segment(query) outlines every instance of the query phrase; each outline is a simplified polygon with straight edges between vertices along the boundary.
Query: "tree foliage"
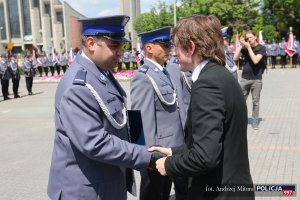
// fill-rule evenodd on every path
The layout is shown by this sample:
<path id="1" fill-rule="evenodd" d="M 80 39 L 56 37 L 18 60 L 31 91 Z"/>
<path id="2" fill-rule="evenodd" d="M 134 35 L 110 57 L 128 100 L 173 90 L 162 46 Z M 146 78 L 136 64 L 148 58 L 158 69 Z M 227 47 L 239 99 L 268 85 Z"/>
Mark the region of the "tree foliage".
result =
<path id="1" fill-rule="evenodd" d="M 293 27 L 294 34 L 300 34 L 300 0 L 176 0 L 181 4 L 177 6 L 176 13 L 177 19 L 194 14 L 215 15 L 219 18 L 223 26 L 232 26 L 235 32 L 244 32 L 249 29 L 252 29 L 258 32 L 262 29 L 264 37 L 269 39 L 274 38 L 286 37 L 290 26 Z M 134 22 L 134 28 L 138 33 L 151 30 L 165 26 L 173 26 L 173 12 L 174 14 L 173 5 L 168 5 L 161 1 L 147 13 L 144 13 L 137 17 Z"/>

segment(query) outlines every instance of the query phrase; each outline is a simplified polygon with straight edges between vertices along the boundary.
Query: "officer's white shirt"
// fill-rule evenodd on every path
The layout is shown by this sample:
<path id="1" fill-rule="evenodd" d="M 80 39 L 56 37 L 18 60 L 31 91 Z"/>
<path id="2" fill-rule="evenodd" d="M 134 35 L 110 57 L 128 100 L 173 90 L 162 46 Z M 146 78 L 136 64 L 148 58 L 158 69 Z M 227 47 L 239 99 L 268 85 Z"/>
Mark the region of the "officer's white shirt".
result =
<path id="1" fill-rule="evenodd" d="M 85 58 L 91 62 L 91 63 L 95 63 L 89 58 L 88 58 L 86 54 L 82 51 L 81 54 L 81 56 Z M 108 75 L 109 72 L 103 70 L 103 72 L 106 74 L 104 75 Z"/>
<path id="2" fill-rule="evenodd" d="M 199 75 L 204 67 L 208 62 L 208 60 L 205 60 L 203 61 L 198 65 L 197 66 L 192 73 L 192 82 L 194 82 L 198 79 Z"/>
<path id="3" fill-rule="evenodd" d="M 146 57 L 145 59 L 146 59 L 152 63 L 162 71 L 163 71 L 163 67 L 161 65 L 154 61 L 149 58 Z"/>

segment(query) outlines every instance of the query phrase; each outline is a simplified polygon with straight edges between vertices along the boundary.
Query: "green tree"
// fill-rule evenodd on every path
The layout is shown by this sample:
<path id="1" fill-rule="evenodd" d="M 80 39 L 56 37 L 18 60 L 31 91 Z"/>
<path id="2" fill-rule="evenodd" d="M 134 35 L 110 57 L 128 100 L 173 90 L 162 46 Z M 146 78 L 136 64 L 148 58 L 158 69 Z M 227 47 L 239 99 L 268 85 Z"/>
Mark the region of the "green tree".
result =
<path id="1" fill-rule="evenodd" d="M 165 2 L 160 2 L 157 7 L 155 7 L 151 8 L 149 12 L 145 13 L 143 13 L 137 17 L 133 23 L 134 29 L 135 29 L 137 33 L 139 33 L 156 29 L 166 26 L 173 26 L 173 16 L 171 11 L 170 10 L 170 6 L 167 6 Z"/>
<path id="2" fill-rule="evenodd" d="M 300 1 L 298 0 L 263 0 L 263 8 L 262 13 L 264 13 L 264 18 L 268 19 L 270 20 L 272 24 L 274 24 L 276 28 L 280 33 L 280 36 L 287 36 L 288 31 L 290 26 L 293 27 L 293 31 L 296 35 L 300 33 Z"/>
<path id="3" fill-rule="evenodd" d="M 252 29 L 256 31 L 263 31 L 264 38 L 276 38 L 278 39 L 283 36 L 287 36 L 288 29 L 292 25 L 294 34 L 300 34 L 300 0 L 177 0 L 181 4 L 176 8 L 177 19 L 194 14 L 215 15 L 219 18 L 223 26 L 231 26 L 234 28 L 234 32 L 244 33 L 247 29 Z M 149 12 L 141 14 L 134 22 L 134 28 L 138 33 L 155 29 L 164 26 L 173 25 L 173 5 L 167 5 L 163 2 L 159 2 L 155 7 L 151 8 Z"/>

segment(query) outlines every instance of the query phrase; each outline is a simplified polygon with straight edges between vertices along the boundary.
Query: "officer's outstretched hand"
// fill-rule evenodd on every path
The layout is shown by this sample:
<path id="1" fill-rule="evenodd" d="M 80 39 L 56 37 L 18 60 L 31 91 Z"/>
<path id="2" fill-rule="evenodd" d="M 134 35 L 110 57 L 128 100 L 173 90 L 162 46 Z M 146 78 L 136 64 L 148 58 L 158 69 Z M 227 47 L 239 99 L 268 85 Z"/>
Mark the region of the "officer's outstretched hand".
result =
<path id="1" fill-rule="evenodd" d="M 152 147 L 148 148 L 148 151 L 151 152 L 157 151 L 162 153 L 166 155 L 164 156 L 170 156 L 172 155 L 172 151 L 171 148 L 167 148 L 159 146 L 150 146 Z"/>

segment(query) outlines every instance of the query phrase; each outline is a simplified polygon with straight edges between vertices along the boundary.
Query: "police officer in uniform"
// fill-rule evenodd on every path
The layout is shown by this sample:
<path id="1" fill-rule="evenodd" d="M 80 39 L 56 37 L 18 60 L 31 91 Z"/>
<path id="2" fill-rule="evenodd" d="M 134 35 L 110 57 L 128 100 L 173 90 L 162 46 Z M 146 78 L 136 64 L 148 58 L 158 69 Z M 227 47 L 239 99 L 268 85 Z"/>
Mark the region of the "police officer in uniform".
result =
<path id="1" fill-rule="evenodd" d="M 22 70 L 23 69 L 26 82 L 26 86 L 28 93 L 28 95 L 33 95 L 32 90 L 33 80 L 34 74 L 34 70 L 35 70 L 33 65 L 32 62 L 32 56 L 31 54 L 27 54 L 24 59 L 22 66 Z"/>
<path id="2" fill-rule="evenodd" d="M 296 40 L 296 36 L 294 34 L 294 47 L 295 51 L 292 57 L 292 68 L 297 68 L 298 61 L 298 57 L 300 50 L 300 44 L 298 40 Z"/>
<path id="3" fill-rule="evenodd" d="M 12 70 L 12 78 L 13 88 L 14 98 L 18 98 L 20 97 L 18 93 L 20 78 L 20 74 L 17 61 L 17 56 L 15 55 L 13 55 L 10 60 L 9 64 Z"/>
<path id="4" fill-rule="evenodd" d="M 172 44 L 170 40 L 171 27 L 166 27 L 139 34 L 146 57 L 144 63 L 132 78 L 131 87 L 131 95 L 132 109 L 141 111 L 143 125 L 146 143 L 147 146 L 158 145 L 166 147 L 179 146 L 184 143 L 183 125 L 182 127 L 176 92 L 176 86 L 170 78 L 170 76 L 164 66 L 164 64 L 169 58 Z M 172 180 L 167 177 L 162 177 L 157 171 L 149 170 L 142 170 L 141 173 L 140 200 L 165 200 L 169 199 L 170 189 L 171 191 Z M 186 199 L 187 183 L 184 179 L 174 180 L 176 196 L 176 200 Z"/>
<path id="5" fill-rule="evenodd" d="M 192 78 L 192 74 L 190 71 L 184 72 L 183 73 L 180 69 L 180 65 L 178 61 L 177 57 L 171 57 L 171 58 L 168 63 L 167 62 L 166 68 L 173 82 L 176 86 L 176 93 L 179 106 L 180 116 L 182 127 L 186 126 L 185 125 L 187 114 L 188 107 L 190 102 L 190 98 L 192 81 L 191 76 Z"/>
<path id="6" fill-rule="evenodd" d="M 225 48 L 225 55 L 226 61 L 225 66 L 233 76 L 237 79 L 238 79 L 237 68 L 235 61 L 233 60 L 231 48 L 229 46 L 231 37 L 233 32 L 231 27 L 225 27 L 221 29 L 223 35 L 223 39 Z"/>
<path id="7" fill-rule="evenodd" d="M 41 61 L 41 57 L 42 55 L 41 54 L 37 56 L 37 67 L 39 74 L 40 77 L 42 77 L 43 70 L 43 66 L 41 65 L 43 65 Z"/>
<path id="8" fill-rule="evenodd" d="M 62 53 L 60 57 L 59 58 L 60 64 L 64 74 L 65 74 L 67 67 L 68 62 L 68 58 L 66 54 L 67 53 Z"/>
<path id="9" fill-rule="evenodd" d="M 281 68 L 286 68 L 286 57 L 287 53 L 285 52 L 286 44 L 285 37 L 282 37 L 282 40 L 279 44 L 279 54 L 281 58 L 280 62 L 281 64 Z"/>
<path id="10" fill-rule="evenodd" d="M 56 131 L 48 187 L 48 195 L 53 200 L 77 200 L 81 199 L 92 200 L 127 200 L 126 190 L 136 195 L 134 178 L 132 169 L 140 170 L 148 167 L 149 163 L 155 166 L 154 154 L 148 152 L 147 147 L 129 143 L 130 137 L 127 124 L 126 103 L 126 94 L 111 72 L 116 65 L 122 53 L 122 43 L 126 42 L 124 29 L 130 17 L 123 15 L 112 16 L 79 20 L 82 24 L 82 39 L 83 51 L 78 53 L 71 66 L 61 80 L 57 88 L 55 99 L 55 121 Z"/>
<path id="11" fill-rule="evenodd" d="M 48 61 L 48 66 L 50 70 L 51 76 L 54 76 L 55 69 L 56 61 L 54 58 L 55 54 L 54 56 L 51 52 L 48 58 L 47 57 Z"/>
<path id="12" fill-rule="evenodd" d="M 279 47 L 275 40 L 276 39 L 272 39 L 272 44 L 269 45 L 269 54 L 271 57 L 272 70 L 273 69 L 275 69 L 276 61 L 276 59 L 279 53 Z"/>
<path id="13" fill-rule="evenodd" d="M 2 77 L 1 81 L 2 87 L 2 92 L 4 100 L 6 100 L 11 99 L 8 97 L 9 93 L 8 91 L 9 85 L 9 79 L 11 79 L 12 75 L 12 71 L 10 66 L 8 64 L 8 55 L 6 54 L 2 54 L 1 59 L 0 66 L 2 73 Z"/>
<path id="14" fill-rule="evenodd" d="M 49 72 L 48 66 L 48 62 L 49 62 L 47 57 L 44 53 L 41 58 L 40 59 L 40 60 L 42 64 L 43 70 L 45 74 L 46 78 L 48 75 L 48 70 Z"/>

